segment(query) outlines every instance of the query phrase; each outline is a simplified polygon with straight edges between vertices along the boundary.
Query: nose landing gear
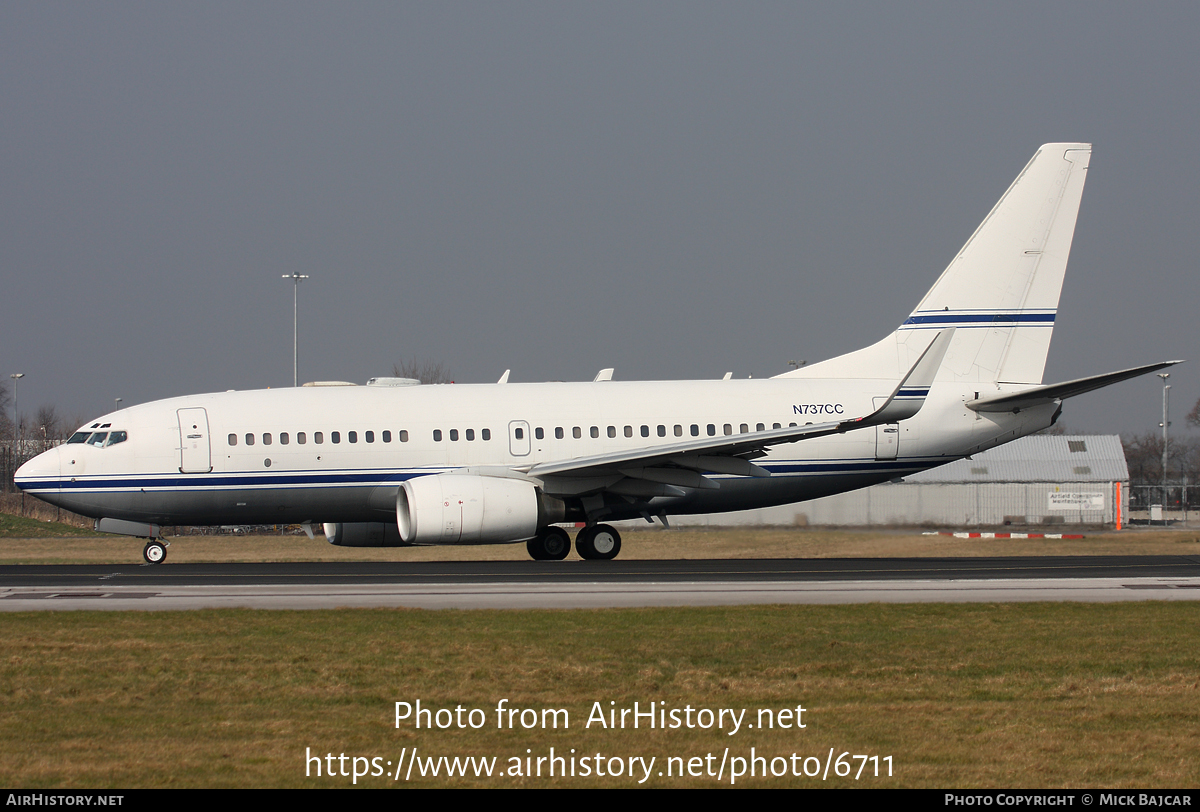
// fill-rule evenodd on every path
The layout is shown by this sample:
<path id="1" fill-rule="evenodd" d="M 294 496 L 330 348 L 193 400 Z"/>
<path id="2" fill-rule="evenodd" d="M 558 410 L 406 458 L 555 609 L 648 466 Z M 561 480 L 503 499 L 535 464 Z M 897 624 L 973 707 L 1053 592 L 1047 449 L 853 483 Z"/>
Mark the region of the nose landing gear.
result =
<path id="1" fill-rule="evenodd" d="M 143 557 L 147 564 L 153 565 L 161 563 L 165 558 L 167 553 L 166 544 L 159 540 L 154 539 L 146 543 L 143 552 Z"/>

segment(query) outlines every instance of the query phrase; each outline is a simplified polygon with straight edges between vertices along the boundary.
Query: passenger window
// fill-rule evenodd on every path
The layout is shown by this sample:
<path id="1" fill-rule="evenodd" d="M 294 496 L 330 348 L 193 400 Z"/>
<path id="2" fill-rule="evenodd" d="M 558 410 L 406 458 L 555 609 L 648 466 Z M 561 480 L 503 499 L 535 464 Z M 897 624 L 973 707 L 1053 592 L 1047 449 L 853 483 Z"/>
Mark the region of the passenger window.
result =
<path id="1" fill-rule="evenodd" d="M 740 424 L 739 431 L 741 433 L 746 433 L 749 431 L 748 424 Z"/>
<path id="2" fill-rule="evenodd" d="M 399 433 L 399 441 L 405 443 L 409 441 L 409 434 L 407 430 L 401 430 Z"/>
<path id="3" fill-rule="evenodd" d="M 348 434 L 348 441 L 351 443 L 357 443 L 358 439 L 357 432 L 355 431 L 349 431 Z"/>
<path id="4" fill-rule="evenodd" d="M 442 442 L 442 431 L 439 429 L 435 429 L 433 432 L 433 438 L 435 442 Z"/>
<path id="5" fill-rule="evenodd" d="M 755 430 L 760 432 L 765 430 L 765 425 L 762 423 L 758 423 L 756 424 L 756 428 Z"/>
<path id="6" fill-rule="evenodd" d="M 459 432 L 456 428 L 449 431 L 449 437 L 451 441 L 459 441 Z"/>
<path id="7" fill-rule="evenodd" d="M 524 431 L 522 427 L 518 427 L 514 429 L 514 435 L 515 439 L 520 440 L 524 438 Z"/>
<path id="8" fill-rule="evenodd" d="M 582 433 L 581 428 L 576 426 L 577 427 L 573 427 L 572 432 L 573 438 L 577 439 L 581 439 Z"/>
<path id="9" fill-rule="evenodd" d="M 367 443 L 373 443 L 375 439 L 374 432 L 372 431 L 368 431 L 364 433 L 364 438 Z"/>
<path id="10" fill-rule="evenodd" d="M 563 428 L 561 427 L 555 427 L 555 439 L 563 439 L 564 435 Z"/>
<path id="11" fill-rule="evenodd" d="M 475 438 L 475 433 L 474 429 L 466 429 L 465 432 L 465 439 L 468 441 L 473 441 Z"/>
<path id="12" fill-rule="evenodd" d="M 306 432 L 297 432 L 297 444 L 306 444 Z"/>
<path id="13" fill-rule="evenodd" d="M 318 431 L 314 433 L 314 444 L 323 444 L 323 432 Z"/>
<path id="14" fill-rule="evenodd" d="M 683 436 L 683 426 L 679 424 L 674 424 L 673 430 L 674 436 L 678 437 Z"/>
<path id="15" fill-rule="evenodd" d="M 715 436 L 716 432 L 716 428 L 715 424 L 707 424 L 707 434 L 710 436 Z"/>
<path id="16" fill-rule="evenodd" d="M 640 428 L 640 433 L 642 437 L 649 437 L 650 435 L 649 426 L 643 424 Z"/>
<path id="17" fill-rule="evenodd" d="M 782 427 L 780 423 L 773 423 L 772 429 L 779 429 Z"/>
<path id="18" fill-rule="evenodd" d="M 732 434 L 732 428 L 731 424 L 723 424 L 723 434 L 727 436 Z"/>
<path id="19" fill-rule="evenodd" d="M 270 445 L 272 442 L 272 435 L 269 433 L 264 433 L 262 439 L 263 445 Z"/>
<path id="20" fill-rule="evenodd" d="M 279 436 L 280 444 L 285 445 L 289 444 L 289 434 L 285 432 L 281 432 Z"/>
<path id="21" fill-rule="evenodd" d="M 237 434 L 228 434 L 228 444 L 231 446 L 237 446 Z M 74 437 L 68 442 L 75 442 Z"/>
<path id="22" fill-rule="evenodd" d="M 539 440 L 544 439 L 544 429 L 541 427 L 537 427 L 535 430 L 535 438 Z M 517 428 L 516 439 L 522 439 L 522 430 Z"/>
<path id="23" fill-rule="evenodd" d="M 633 436 L 633 430 L 632 426 L 626 425 L 624 428 L 624 436 L 628 438 Z"/>
<path id="24" fill-rule="evenodd" d="M 607 426 L 607 436 L 610 438 L 615 438 L 617 435 L 615 426 Z"/>
<path id="25" fill-rule="evenodd" d="M 335 444 L 339 444 L 341 439 L 340 432 L 336 431 L 332 431 L 330 437 L 331 435 L 331 443 Z"/>
<path id="26" fill-rule="evenodd" d="M 599 428 L 596 426 L 592 426 L 590 429 L 590 437 L 594 439 L 599 437 Z"/>
<path id="27" fill-rule="evenodd" d="M 105 447 L 114 445 L 123 442 L 127 439 L 127 432 L 123 431 L 115 431 L 110 434 Z"/>
<path id="28" fill-rule="evenodd" d="M 791 423 L 789 423 L 789 427 L 796 427 L 797 425 L 797 423 L 793 422 Z"/>
<path id="29" fill-rule="evenodd" d="M 381 438 L 384 443 L 390 443 L 392 440 L 392 436 L 390 430 L 384 430 L 381 434 Z"/>
<path id="30" fill-rule="evenodd" d="M 700 432 L 698 424 L 691 424 L 690 428 L 690 432 L 691 436 L 699 436 Z"/>
<path id="31" fill-rule="evenodd" d="M 487 441 L 491 439 L 491 433 L 489 428 L 485 428 L 481 430 L 481 436 L 482 440 Z"/>
<path id="32" fill-rule="evenodd" d="M 660 437 L 666 437 L 666 425 L 657 425 L 657 435 Z"/>
<path id="33" fill-rule="evenodd" d="M 254 435 L 251 433 L 247 433 L 245 436 L 245 444 L 248 446 L 254 446 Z"/>

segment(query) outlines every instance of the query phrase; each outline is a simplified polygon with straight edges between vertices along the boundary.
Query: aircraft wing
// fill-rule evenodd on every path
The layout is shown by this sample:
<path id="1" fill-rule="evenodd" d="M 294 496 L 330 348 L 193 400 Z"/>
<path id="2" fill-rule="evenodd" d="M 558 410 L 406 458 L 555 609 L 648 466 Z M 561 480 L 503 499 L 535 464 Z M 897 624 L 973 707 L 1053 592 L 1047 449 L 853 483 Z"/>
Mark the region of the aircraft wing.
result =
<path id="1" fill-rule="evenodd" d="M 1020 410 L 1042 405 L 1095 390 L 1135 377 L 1183 362 L 1176 360 L 1148 365 L 1060 383 L 1042 386 L 1011 394 L 980 398 L 967 402 L 966 407 L 978 412 L 1019 412 Z"/>
<path id="2" fill-rule="evenodd" d="M 852 419 L 738 434 L 709 437 L 665 445 L 646 447 L 533 465 L 527 470 L 531 476 L 547 479 L 548 491 L 559 493 L 604 489 L 624 479 L 642 480 L 667 488 L 659 492 L 671 495 L 684 495 L 671 487 L 718 488 L 717 483 L 702 476 L 707 472 L 763 477 L 770 473 L 749 461 L 764 455 L 769 447 L 903 420 L 915 415 L 923 404 L 955 330 L 951 328 L 939 332 L 914 365 L 892 392 L 883 405 L 870 414 Z"/>

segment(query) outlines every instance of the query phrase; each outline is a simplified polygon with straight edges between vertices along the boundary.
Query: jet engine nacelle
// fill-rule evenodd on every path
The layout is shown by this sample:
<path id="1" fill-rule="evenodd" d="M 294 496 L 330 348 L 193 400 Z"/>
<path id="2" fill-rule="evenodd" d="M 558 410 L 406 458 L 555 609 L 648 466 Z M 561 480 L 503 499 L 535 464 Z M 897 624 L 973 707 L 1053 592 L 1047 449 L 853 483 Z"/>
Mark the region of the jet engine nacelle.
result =
<path id="1" fill-rule="evenodd" d="M 389 547 L 412 546 L 402 541 L 396 524 L 391 522 L 372 522 L 370 523 L 327 523 L 323 525 L 326 537 L 330 544 L 348 547 Z"/>
<path id="2" fill-rule="evenodd" d="M 442 474 L 415 478 L 404 482 L 397 495 L 396 506 L 397 526 L 400 538 L 409 544 L 480 544 L 524 541 L 535 537 L 542 518 L 542 499 L 534 484 L 524 480 L 461 474 Z"/>

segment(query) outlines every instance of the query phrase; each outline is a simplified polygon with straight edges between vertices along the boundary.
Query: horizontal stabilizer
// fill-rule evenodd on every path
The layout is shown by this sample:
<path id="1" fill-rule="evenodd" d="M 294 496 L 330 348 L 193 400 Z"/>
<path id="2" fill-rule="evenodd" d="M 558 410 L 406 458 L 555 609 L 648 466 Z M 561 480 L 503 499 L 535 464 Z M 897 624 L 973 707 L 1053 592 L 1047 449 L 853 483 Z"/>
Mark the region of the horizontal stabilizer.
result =
<path id="1" fill-rule="evenodd" d="M 1180 359 L 1148 365 L 1070 381 L 1038 387 L 1013 394 L 977 399 L 966 403 L 967 407 L 978 412 L 1016 412 L 1082 394 L 1180 363 Z"/>

